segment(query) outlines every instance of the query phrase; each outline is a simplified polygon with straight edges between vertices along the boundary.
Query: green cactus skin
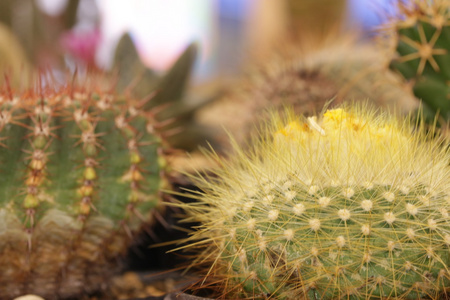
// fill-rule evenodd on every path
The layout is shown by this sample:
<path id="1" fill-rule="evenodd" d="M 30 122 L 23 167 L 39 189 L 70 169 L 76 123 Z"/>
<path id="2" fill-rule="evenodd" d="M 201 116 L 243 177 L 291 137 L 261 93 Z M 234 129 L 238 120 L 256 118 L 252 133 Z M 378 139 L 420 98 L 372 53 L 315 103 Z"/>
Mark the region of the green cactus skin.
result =
<path id="1" fill-rule="evenodd" d="M 135 99 L 126 95 L 117 95 L 102 87 L 102 78 L 93 76 L 70 85 L 57 87 L 38 87 L 24 91 L 16 91 L 6 84 L 0 88 L 0 204 L 0 298 L 9 299 L 28 293 L 39 295 L 49 299 L 73 297 L 93 292 L 106 286 L 107 279 L 117 271 L 118 259 L 125 251 L 135 233 L 144 226 L 150 225 L 155 214 L 161 212 L 159 190 L 168 183 L 162 176 L 164 172 L 164 160 L 161 154 L 162 137 L 158 132 L 160 125 L 155 119 L 155 110 L 147 109 L 148 101 Z"/>
<path id="2" fill-rule="evenodd" d="M 433 120 L 437 114 L 446 121 L 450 120 L 450 2 L 445 0 L 431 1 L 420 1 L 416 0 L 400 4 L 400 17 L 392 22 L 397 34 L 396 43 L 396 51 L 398 55 L 391 63 L 391 67 L 401 73 L 405 79 L 412 81 L 414 95 L 422 100 L 427 119 Z"/>
<path id="3" fill-rule="evenodd" d="M 437 141 L 427 142 L 423 129 L 413 132 L 408 121 L 401 122 L 386 115 L 378 116 L 370 109 L 341 108 L 328 111 L 320 118 L 310 117 L 306 120 L 291 116 L 286 123 L 278 117 L 273 126 L 267 126 L 263 139 L 255 141 L 250 151 L 244 151 L 236 145 L 236 155 L 228 161 L 212 156 L 221 165 L 212 176 L 197 177 L 197 183 L 204 192 L 198 195 L 198 203 L 179 204 L 189 212 L 190 220 L 200 223 L 184 247 L 199 252 L 191 267 L 200 269 L 200 273 L 204 278 L 195 288 L 216 288 L 217 297 L 228 299 L 441 299 L 449 296 L 450 276 L 450 170 L 448 166 L 449 152 Z"/>

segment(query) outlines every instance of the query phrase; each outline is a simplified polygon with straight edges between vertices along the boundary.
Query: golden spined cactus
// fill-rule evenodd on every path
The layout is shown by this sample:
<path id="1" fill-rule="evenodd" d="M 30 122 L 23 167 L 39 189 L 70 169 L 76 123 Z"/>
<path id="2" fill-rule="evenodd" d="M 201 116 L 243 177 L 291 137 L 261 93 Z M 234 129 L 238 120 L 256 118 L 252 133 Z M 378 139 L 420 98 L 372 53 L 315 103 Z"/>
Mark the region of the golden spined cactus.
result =
<path id="1" fill-rule="evenodd" d="M 89 77 L 68 85 L 40 84 L 26 90 L 16 90 L 6 84 L 0 87 L 0 189 L 2 193 L 0 204 L 0 298 L 9 299 L 28 293 L 39 295 L 47 299 L 76 297 L 96 291 L 107 286 L 108 278 L 115 274 L 120 265 L 118 260 L 139 230 L 151 224 L 155 215 L 161 213 L 160 187 L 168 188 L 164 175 L 164 158 L 162 154 L 163 124 L 155 121 L 155 109 L 148 109 L 148 99 L 136 99 L 124 94 L 115 94 L 112 88 L 104 88 L 105 80 L 100 77 Z"/>
<path id="2" fill-rule="evenodd" d="M 286 299 L 443 299 L 449 296 L 450 276 L 450 169 L 448 165 L 450 154 L 437 140 L 428 141 L 423 130 L 413 130 L 409 121 L 401 121 L 386 114 L 378 114 L 366 107 L 346 107 L 326 111 L 323 115 L 305 118 L 292 115 L 286 119 L 275 117 L 272 126 L 267 126 L 261 139 L 255 140 L 250 150 L 245 151 L 235 145 L 236 155 L 227 161 L 219 159 L 219 167 L 213 175 L 197 178 L 197 183 L 204 192 L 198 194 L 198 203 L 181 204 L 188 212 L 191 220 L 199 223 L 185 247 L 199 253 L 191 267 L 198 268 L 202 278 L 196 288 L 212 288 L 220 298 Z"/>

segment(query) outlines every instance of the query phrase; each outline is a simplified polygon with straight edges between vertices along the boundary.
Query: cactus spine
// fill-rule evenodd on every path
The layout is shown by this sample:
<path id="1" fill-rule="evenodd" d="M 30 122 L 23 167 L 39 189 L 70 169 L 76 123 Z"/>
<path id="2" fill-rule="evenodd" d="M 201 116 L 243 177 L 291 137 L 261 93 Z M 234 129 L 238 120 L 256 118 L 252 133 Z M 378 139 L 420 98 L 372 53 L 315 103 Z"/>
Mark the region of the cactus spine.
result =
<path id="1" fill-rule="evenodd" d="M 135 99 L 126 95 L 117 95 L 102 87 L 101 78 L 89 77 L 85 81 L 63 86 L 40 86 L 24 91 L 13 90 L 8 84 L 0 89 L 0 162 L 1 178 L 0 225 L 0 298 L 10 298 L 28 293 L 40 295 L 49 299 L 71 297 L 95 291 L 105 285 L 107 277 L 113 275 L 118 266 L 117 257 L 125 251 L 131 236 L 145 224 L 149 224 L 160 205 L 158 194 L 160 186 L 166 184 L 162 177 L 161 136 L 157 133 L 160 125 L 155 119 L 155 110 L 148 110 L 148 101 Z"/>
<path id="2" fill-rule="evenodd" d="M 312 117 L 305 119 L 291 116 L 286 123 L 276 116 L 274 125 L 265 131 L 264 138 L 255 142 L 251 150 L 246 152 L 236 147 L 236 155 L 229 161 L 219 160 L 221 166 L 213 176 L 197 178 L 204 193 L 198 196 L 199 203 L 181 205 L 189 212 L 190 220 L 201 223 L 185 247 L 198 250 L 199 254 L 192 267 L 200 267 L 203 287 L 216 288 L 219 296 L 224 298 L 299 299 L 409 299 L 448 297 L 450 252 L 450 170 L 448 166 L 449 153 L 437 141 L 427 142 L 425 133 L 419 130 L 413 133 L 409 121 L 401 122 L 387 115 L 377 115 L 368 108 L 344 108 L 327 110 L 320 118 Z"/>
<path id="3" fill-rule="evenodd" d="M 427 118 L 432 119 L 439 113 L 441 120 L 448 121 L 450 116 L 450 2 L 446 0 L 430 1 L 420 1 L 416 0 L 408 2 L 399 2 L 400 16 L 394 19 L 391 26 L 396 32 L 396 51 L 398 56 L 391 63 L 392 68 L 399 71 L 407 80 L 411 81 L 415 96 L 423 101 Z"/>

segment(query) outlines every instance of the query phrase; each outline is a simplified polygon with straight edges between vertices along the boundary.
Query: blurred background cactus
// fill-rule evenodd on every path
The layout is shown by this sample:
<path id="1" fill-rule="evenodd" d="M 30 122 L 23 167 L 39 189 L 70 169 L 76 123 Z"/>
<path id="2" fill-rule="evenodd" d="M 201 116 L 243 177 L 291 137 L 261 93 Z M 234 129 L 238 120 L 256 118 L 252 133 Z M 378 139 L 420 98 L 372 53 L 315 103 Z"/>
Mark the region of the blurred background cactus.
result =
<path id="1" fill-rule="evenodd" d="M 197 177 L 196 181 L 203 191 L 196 197 L 199 203 L 179 205 L 189 212 L 189 220 L 199 222 L 184 248 L 197 250 L 191 265 L 202 276 L 193 290 L 204 288 L 214 290 L 218 298 L 285 299 L 382 299 L 442 299 L 448 296 L 450 252 L 450 209 L 449 152 L 441 147 L 439 141 L 427 142 L 424 130 L 411 133 L 412 124 L 383 114 L 379 115 L 367 107 L 330 109 L 319 117 L 298 117 L 291 114 L 286 121 L 276 117 L 272 126 L 266 124 L 262 138 L 253 140 L 250 151 L 245 151 L 237 145 L 231 161 L 219 160 L 219 166 L 211 176 Z M 217 156 L 212 154 L 211 159 L 218 160 Z"/>
<path id="2" fill-rule="evenodd" d="M 372 43 L 358 42 L 356 36 L 340 34 L 338 38 L 329 36 L 318 42 L 304 38 L 300 41 L 291 39 L 284 41 L 268 59 L 252 68 L 223 97 L 200 110 L 197 115 L 200 124 L 215 130 L 216 151 L 222 146 L 225 152 L 229 150 L 227 143 L 228 138 L 224 128 L 233 134 L 235 140 L 242 144 L 249 139 L 256 123 L 268 118 L 267 110 L 272 109 L 283 110 L 286 105 L 290 105 L 299 114 L 312 115 L 322 110 L 325 104 L 331 107 L 349 99 L 361 99 L 368 100 L 374 105 L 393 111 L 407 113 L 417 107 L 417 101 L 414 96 L 403 83 L 401 77 L 386 68 L 387 58 Z"/>
<path id="3" fill-rule="evenodd" d="M 445 0 L 431 1 L 413 1 L 404 2 L 400 0 L 397 4 L 397 14 L 392 18 L 388 28 L 394 31 L 394 42 L 397 56 L 392 60 L 391 67 L 402 74 L 412 88 L 416 97 L 422 101 L 425 118 L 432 122 L 437 115 L 440 124 L 445 126 L 450 118 L 450 2 Z"/>

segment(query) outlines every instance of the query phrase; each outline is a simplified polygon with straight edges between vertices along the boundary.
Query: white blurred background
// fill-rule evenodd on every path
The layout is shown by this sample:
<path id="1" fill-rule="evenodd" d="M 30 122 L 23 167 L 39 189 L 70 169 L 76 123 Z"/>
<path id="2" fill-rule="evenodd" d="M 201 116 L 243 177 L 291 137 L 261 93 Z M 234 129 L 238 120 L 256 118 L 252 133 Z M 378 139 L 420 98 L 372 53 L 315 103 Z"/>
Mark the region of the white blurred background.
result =
<path id="1" fill-rule="evenodd" d="M 195 41 L 201 46 L 194 77 L 194 81 L 202 81 L 219 76 L 228 76 L 240 72 L 245 59 L 263 48 L 281 34 L 286 25 L 286 1 L 271 0 L 107 0 L 81 0 L 79 8 L 78 21 L 74 31 L 82 34 L 88 32 L 99 32 L 99 42 L 96 49 L 95 60 L 98 66 L 106 69 L 111 65 L 114 48 L 123 32 L 130 32 L 142 59 L 146 65 L 158 71 L 166 70 L 190 42 Z M 356 28 L 369 36 L 373 29 L 382 22 L 382 16 L 390 0 L 346 0 L 343 26 L 348 29 Z M 68 0 L 38 0 L 39 7 L 50 15 L 60 13 Z M 299 5 L 309 5 L 318 0 L 298 0 Z"/>

